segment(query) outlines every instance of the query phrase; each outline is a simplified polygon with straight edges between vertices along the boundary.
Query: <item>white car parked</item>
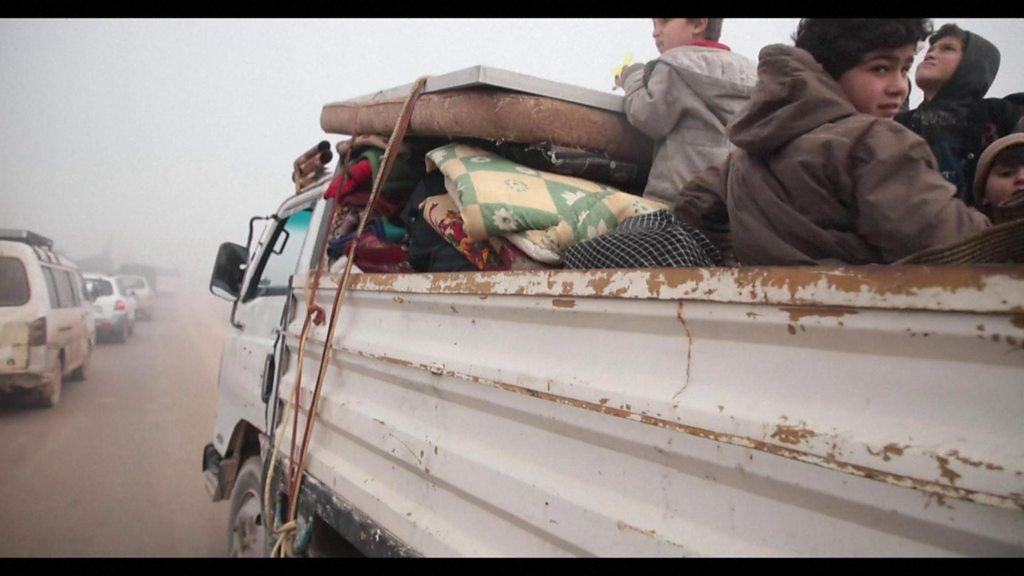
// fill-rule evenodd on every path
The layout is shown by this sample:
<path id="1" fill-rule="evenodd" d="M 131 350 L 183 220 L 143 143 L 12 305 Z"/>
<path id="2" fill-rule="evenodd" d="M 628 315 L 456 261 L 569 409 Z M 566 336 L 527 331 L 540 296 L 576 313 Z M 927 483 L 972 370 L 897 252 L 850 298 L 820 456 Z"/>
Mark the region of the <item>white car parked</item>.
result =
<path id="1" fill-rule="evenodd" d="M 117 277 L 90 273 L 84 275 L 87 290 L 93 298 L 93 307 L 97 332 L 100 337 L 110 337 L 114 342 L 125 343 L 129 335 L 133 333 L 137 310 L 137 299 L 125 290 L 124 283 Z"/>
<path id="2" fill-rule="evenodd" d="M 140 318 L 148 320 L 152 318 L 152 305 L 155 298 L 155 292 L 149 285 L 145 277 L 137 275 L 118 275 L 115 277 L 121 284 L 122 292 L 128 295 L 133 295 L 137 302 L 137 313 Z"/>
<path id="3" fill-rule="evenodd" d="M 84 379 L 95 341 L 92 307 L 85 294 L 81 276 L 73 263 L 53 252 L 51 240 L 26 230 L 0 230 L 0 392 L 27 391 L 35 395 L 43 406 L 52 407 L 59 402 L 64 376 L 77 380 Z"/>

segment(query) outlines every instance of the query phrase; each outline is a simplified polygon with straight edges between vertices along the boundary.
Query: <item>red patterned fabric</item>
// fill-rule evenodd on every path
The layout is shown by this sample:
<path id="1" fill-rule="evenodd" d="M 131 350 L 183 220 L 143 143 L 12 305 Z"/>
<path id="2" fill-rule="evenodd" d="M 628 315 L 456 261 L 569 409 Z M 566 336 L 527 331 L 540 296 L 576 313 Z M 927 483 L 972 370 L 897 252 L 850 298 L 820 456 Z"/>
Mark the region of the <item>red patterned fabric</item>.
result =
<path id="1" fill-rule="evenodd" d="M 472 242 L 467 236 L 464 230 L 462 217 L 447 194 L 427 198 L 422 205 L 422 211 L 425 219 L 443 238 L 453 246 L 480 270 L 507 270 L 495 250 L 486 242 Z"/>
<path id="2" fill-rule="evenodd" d="M 354 257 L 354 264 L 365 272 L 400 273 L 408 273 L 414 271 L 408 261 L 407 254 L 399 245 L 382 241 L 371 231 L 364 231 L 357 241 Z"/>
<path id="3" fill-rule="evenodd" d="M 364 159 L 352 166 L 347 173 L 349 178 L 336 177 L 329 186 L 324 195 L 325 199 L 339 198 L 344 197 L 356 190 L 364 188 L 369 189 L 372 179 L 372 168 L 369 160 Z"/>

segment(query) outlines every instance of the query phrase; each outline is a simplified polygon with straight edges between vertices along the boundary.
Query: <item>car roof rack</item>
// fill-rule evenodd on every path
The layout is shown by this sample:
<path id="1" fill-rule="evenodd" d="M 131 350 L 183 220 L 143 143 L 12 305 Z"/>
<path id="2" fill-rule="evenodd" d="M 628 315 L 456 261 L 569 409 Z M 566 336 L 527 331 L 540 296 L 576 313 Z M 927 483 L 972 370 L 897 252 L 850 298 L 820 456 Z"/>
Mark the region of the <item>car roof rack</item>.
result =
<path id="1" fill-rule="evenodd" d="M 22 242 L 32 246 L 41 246 L 52 250 L 53 243 L 50 239 L 30 231 L 21 229 L 0 229 L 0 240 L 6 240 Z"/>

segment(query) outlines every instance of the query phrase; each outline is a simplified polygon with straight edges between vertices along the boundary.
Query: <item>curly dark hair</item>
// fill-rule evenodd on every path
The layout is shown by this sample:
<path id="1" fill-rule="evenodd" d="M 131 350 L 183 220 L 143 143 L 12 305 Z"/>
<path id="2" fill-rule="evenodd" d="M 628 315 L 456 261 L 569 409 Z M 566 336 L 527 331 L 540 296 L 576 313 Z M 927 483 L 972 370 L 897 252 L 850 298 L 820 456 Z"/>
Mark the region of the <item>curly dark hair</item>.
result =
<path id="1" fill-rule="evenodd" d="M 874 50 L 899 47 L 923 41 L 932 33 L 933 28 L 930 18 L 900 18 L 896 19 L 801 19 L 796 32 L 792 37 L 797 47 L 808 51 L 830 76 L 837 78 L 858 64 L 864 55 Z"/>
<path id="2" fill-rule="evenodd" d="M 929 37 L 929 45 L 933 45 L 942 38 L 951 37 L 957 38 L 966 46 L 968 40 L 968 36 L 965 30 L 964 30 L 957 25 L 952 23 L 947 23 L 939 28 L 934 34 Z"/>

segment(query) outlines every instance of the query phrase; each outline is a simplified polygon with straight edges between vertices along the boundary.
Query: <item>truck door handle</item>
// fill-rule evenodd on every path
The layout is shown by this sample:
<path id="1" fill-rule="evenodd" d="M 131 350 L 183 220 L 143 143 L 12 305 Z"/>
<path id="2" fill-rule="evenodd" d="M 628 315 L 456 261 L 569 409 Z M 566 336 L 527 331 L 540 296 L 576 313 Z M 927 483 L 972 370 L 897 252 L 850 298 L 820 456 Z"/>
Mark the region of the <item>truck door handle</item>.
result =
<path id="1" fill-rule="evenodd" d="M 261 394 L 262 403 L 266 403 L 269 399 L 272 392 L 276 374 L 276 368 L 274 358 L 272 354 L 266 357 L 263 370 L 263 378 Z"/>
<path id="2" fill-rule="evenodd" d="M 69 326 L 59 327 L 58 330 L 60 332 L 64 332 L 69 331 L 73 328 Z"/>

